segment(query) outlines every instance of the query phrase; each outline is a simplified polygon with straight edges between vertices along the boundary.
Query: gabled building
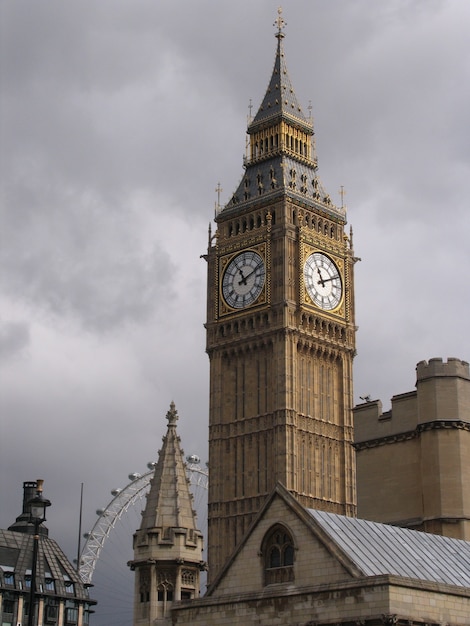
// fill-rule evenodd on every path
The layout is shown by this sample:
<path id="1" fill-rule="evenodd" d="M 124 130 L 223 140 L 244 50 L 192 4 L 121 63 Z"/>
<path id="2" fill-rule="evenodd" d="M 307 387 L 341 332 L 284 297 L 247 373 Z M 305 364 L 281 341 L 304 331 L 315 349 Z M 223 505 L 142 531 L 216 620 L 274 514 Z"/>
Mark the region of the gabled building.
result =
<path id="1" fill-rule="evenodd" d="M 134 611 L 134 626 L 153 626 L 157 624 L 171 624 L 170 613 L 173 602 L 197 598 L 200 593 L 200 571 L 206 567 L 202 557 L 203 545 L 202 535 L 198 528 L 182 450 L 180 446 L 180 439 L 176 431 L 178 415 L 173 401 L 166 416 L 168 423 L 167 430 L 155 469 L 142 518 L 140 529 L 134 535 L 134 559 L 128 564 L 135 572 Z"/>
<path id="2" fill-rule="evenodd" d="M 37 624 L 56 626 L 88 626 L 93 605 L 97 603 L 90 599 L 88 587 L 83 583 L 77 571 L 69 561 L 57 543 L 48 536 L 48 529 L 42 523 L 39 527 L 35 604 L 34 610 Z M 23 503 L 22 512 L 8 530 L 0 530 L 0 622 L 1 626 L 28 624 L 33 554 L 34 526 L 30 521 L 30 500 L 36 494 L 37 482 L 29 481 L 23 484 Z"/>
<path id="3" fill-rule="evenodd" d="M 305 508 L 279 483 L 267 500 L 244 538 L 203 598 L 175 606 L 172 613 L 174 626 L 207 626 L 229 624 L 268 626 L 275 624 L 303 626 L 414 626 L 469 625 L 470 613 L 470 543 L 459 540 Z"/>

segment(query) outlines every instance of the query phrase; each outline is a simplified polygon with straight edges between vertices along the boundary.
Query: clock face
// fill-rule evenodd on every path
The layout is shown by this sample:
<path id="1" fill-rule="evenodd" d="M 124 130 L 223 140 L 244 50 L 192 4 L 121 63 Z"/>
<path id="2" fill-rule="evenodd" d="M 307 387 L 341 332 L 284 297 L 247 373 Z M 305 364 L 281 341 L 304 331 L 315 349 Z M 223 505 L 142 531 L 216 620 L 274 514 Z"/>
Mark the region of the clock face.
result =
<path id="1" fill-rule="evenodd" d="M 261 293 L 265 282 L 265 266 L 262 258 L 256 251 L 248 250 L 239 254 L 232 259 L 228 265 L 223 275 L 222 284 L 222 294 L 228 306 L 237 309 L 241 309 L 254 303 Z"/>
<path id="2" fill-rule="evenodd" d="M 307 291 L 314 304 L 325 310 L 334 310 L 339 304 L 342 297 L 342 280 L 338 269 L 334 262 L 327 256 L 319 252 L 315 252 L 308 257 L 304 266 L 304 280 Z"/>

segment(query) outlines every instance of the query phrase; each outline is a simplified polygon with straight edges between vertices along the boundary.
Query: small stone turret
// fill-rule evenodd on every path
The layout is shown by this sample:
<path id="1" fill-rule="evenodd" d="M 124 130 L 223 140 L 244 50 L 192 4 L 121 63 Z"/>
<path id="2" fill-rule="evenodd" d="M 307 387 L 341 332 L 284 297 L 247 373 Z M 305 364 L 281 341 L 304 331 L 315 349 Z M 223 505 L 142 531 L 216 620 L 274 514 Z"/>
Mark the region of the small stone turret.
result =
<path id="1" fill-rule="evenodd" d="M 176 432 L 176 424 L 178 415 L 173 401 L 166 416 L 168 427 L 155 469 L 140 528 L 134 535 L 134 560 L 128 564 L 135 571 L 134 626 L 148 626 L 158 624 L 170 624 L 170 611 L 172 602 L 197 597 L 200 593 L 200 570 L 205 567 L 202 559 L 203 541 L 202 534 L 197 528 L 196 518 L 179 437 Z"/>
<path id="2" fill-rule="evenodd" d="M 419 400 L 418 409 L 418 424 L 427 424 L 431 422 L 449 420 L 462 420 L 470 422 L 470 376 L 469 363 L 455 358 L 448 358 L 447 363 L 440 358 L 434 358 L 427 361 L 418 362 L 416 369 L 417 377 L 416 387 Z"/>

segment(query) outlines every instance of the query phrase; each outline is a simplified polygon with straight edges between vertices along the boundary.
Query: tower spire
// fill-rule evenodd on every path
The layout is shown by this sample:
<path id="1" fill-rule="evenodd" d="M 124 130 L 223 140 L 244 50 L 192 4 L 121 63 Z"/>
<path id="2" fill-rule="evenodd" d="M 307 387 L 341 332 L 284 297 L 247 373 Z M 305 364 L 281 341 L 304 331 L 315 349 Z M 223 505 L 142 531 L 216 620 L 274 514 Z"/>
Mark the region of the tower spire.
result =
<path id="1" fill-rule="evenodd" d="M 248 135 L 244 160 L 245 172 L 238 187 L 225 207 L 217 212 L 216 221 L 224 218 L 223 212 L 229 212 L 233 215 L 251 210 L 254 203 L 264 203 L 267 199 L 286 195 L 300 199 L 312 210 L 321 210 L 335 219 L 345 220 L 345 209 L 334 205 L 319 179 L 315 146 L 311 103 L 308 108 L 308 117 L 303 113 L 289 76 L 283 46 L 286 24 L 280 7 L 275 23 L 277 44 L 274 65 L 267 89 L 255 117 L 251 117 L 251 103 L 247 131 Z"/>
<path id="2" fill-rule="evenodd" d="M 140 528 L 134 535 L 134 560 L 129 563 L 131 569 L 136 570 L 136 592 L 134 604 L 134 626 L 150 626 L 158 619 L 163 619 L 168 617 L 172 601 L 199 596 L 200 589 L 199 571 L 203 566 L 202 555 L 203 541 L 201 532 L 197 529 L 196 516 L 193 506 L 193 499 L 189 489 L 189 481 L 186 474 L 183 452 L 176 430 L 178 415 L 174 402 L 171 402 L 166 418 L 168 422 L 167 429 L 155 468 Z M 142 603 L 148 603 L 148 610 L 142 612 Z"/>
<path id="3" fill-rule="evenodd" d="M 163 445 L 159 455 L 142 519 L 140 530 L 147 531 L 157 530 L 167 534 L 173 529 L 197 530 L 195 514 L 193 510 L 192 495 L 189 489 L 185 468 L 183 452 L 180 446 L 180 438 L 177 434 L 176 428 L 179 417 L 174 402 L 171 402 L 166 418 L 168 422 L 167 432 L 163 439 Z"/>
<path id="4" fill-rule="evenodd" d="M 251 134 L 261 122 L 264 125 L 267 121 L 279 116 L 302 125 L 311 135 L 313 130 L 303 113 L 292 86 L 286 64 L 283 46 L 283 40 L 285 37 L 284 29 L 286 24 L 282 16 L 282 8 L 278 8 L 278 16 L 274 24 L 277 28 L 275 35 L 278 41 L 273 71 L 271 77 L 265 96 L 255 117 L 249 127 L 248 132 Z"/>

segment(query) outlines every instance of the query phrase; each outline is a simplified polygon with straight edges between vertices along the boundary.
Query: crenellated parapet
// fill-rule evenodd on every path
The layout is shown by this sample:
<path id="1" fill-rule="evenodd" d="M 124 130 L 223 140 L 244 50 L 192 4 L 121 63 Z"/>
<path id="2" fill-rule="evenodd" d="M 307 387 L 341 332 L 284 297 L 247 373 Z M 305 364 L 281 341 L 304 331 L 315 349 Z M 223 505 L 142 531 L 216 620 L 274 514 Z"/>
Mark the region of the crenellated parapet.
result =
<path id="1" fill-rule="evenodd" d="M 455 358 L 449 357 L 446 362 L 441 358 L 433 358 L 428 361 L 423 360 L 418 363 L 416 367 L 417 377 L 417 382 L 419 382 L 430 378 L 443 377 L 455 377 L 470 380 L 470 368 L 468 362 Z"/>
<path id="2" fill-rule="evenodd" d="M 433 358 L 428 361 L 420 361 L 416 367 L 417 378 L 415 390 L 393 396 L 391 410 L 383 413 L 380 401 L 367 401 L 354 408 L 355 440 L 358 486 L 358 513 L 361 517 L 468 540 L 470 536 L 470 501 L 466 477 L 470 463 L 470 372 L 469 363 L 456 358 Z"/>

